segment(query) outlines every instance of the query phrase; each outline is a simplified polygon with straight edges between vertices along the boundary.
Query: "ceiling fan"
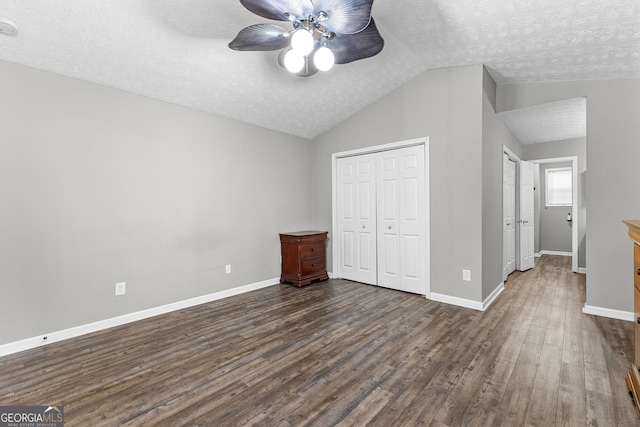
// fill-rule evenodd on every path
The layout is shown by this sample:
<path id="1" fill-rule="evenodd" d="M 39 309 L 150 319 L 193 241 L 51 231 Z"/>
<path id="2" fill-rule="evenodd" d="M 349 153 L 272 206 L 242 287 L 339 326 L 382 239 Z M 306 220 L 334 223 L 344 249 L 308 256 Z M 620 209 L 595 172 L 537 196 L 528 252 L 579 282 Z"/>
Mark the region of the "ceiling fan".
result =
<path id="1" fill-rule="evenodd" d="M 377 28 L 371 13 L 373 0 L 240 0 L 241 4 L 250 11 L 262 17 L 275 20 L 291 22 L 293 29 L 289 30 L 278 25 L 265 23 L 252 25 L 242 29 L 229 44 L 229 48 L 240 51 L 268 51 L 282 49 L 278 57 L 279 64 L 289 71 L 302 77 L 308 77 L 320 71 L 327 71 L 335 64 L 343 64 L 374 56 L 384 48 L 384 41 Z"/>

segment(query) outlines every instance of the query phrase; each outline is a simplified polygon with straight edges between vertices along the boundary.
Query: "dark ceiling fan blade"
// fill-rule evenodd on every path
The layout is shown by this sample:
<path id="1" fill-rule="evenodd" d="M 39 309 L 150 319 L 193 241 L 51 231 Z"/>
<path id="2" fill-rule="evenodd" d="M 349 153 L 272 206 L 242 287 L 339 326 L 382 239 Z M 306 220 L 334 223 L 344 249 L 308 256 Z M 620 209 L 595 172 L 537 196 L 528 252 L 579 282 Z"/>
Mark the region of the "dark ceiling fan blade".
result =
<path id="1" fill-rule="evenodd" d="M 268 51 L 281 49 L 285 47 L 289 44 L 289 31 L 277 25 L 271 24 L 256 24 L 242 29 L 234 39 L 228 44 L 229 48 L 240 51 Z"/>
<path id="2" fill-rule="evenodd" d="M 355 34 L 337 34 L 335 38 L 331 40 L 327 43 L 327 47 L 334 53 L 336 64 L 344 64 L 358 60 L 374 56 L 380 52 L 384 46 L 384 40 L 380 34 L 372 17 L 368 26 L 362 31 Z"/>
<path id="3" fill-rule="evenodd" d="M 321 23 L 327 30 L 335 33 L 348 34 L 353 34 L 362 31 L 369 23 L 371 19 L 371 12 L 373 0 L 310 0 L 313 4 L 313 10 L 317 13 L 324 11 L 329 18 Z"/>
<path id="4" fill-rule="evenodd" d="M 299 19 L 307 16 L 312 13 L 313 8 L 310 0 L 240 0 L 240 3 L 247 9 L 257 15 L 270 19 L 284 21 L 288 20 L 284 13 L 288 13 Z"/>

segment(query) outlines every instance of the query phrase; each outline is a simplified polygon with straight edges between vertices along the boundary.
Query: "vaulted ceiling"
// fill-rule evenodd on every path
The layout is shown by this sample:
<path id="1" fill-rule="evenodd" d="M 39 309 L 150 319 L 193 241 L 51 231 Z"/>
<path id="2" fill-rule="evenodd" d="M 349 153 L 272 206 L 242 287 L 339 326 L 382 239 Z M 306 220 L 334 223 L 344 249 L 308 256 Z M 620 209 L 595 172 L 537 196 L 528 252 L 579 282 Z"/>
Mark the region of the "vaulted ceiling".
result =
<path id="1" fill-rule="evenodd" d="M 277 65 L 277 52 L 241 52 L 230 50 L 227 45 L 244 26 L 268 21 L 246 10 L 238 0 L 64 0 L 5 0 L 0 3 L 0 21 L 11 21 L 18 29 L 17 36 L 0 36 L 0 59 L 26 65 L 189 107 L 307 138 L 313 138 L 427 70 L 436 68 L 484 63 L 498 84 L 529 82 L 640 78 L 640 2 L 636 0 L 402 0 L 375 0 L 372 13 L 385 42 L 384 50 L 374 57 L 334 67 L 331 71 L 304 78 L 291 75 Z"/>

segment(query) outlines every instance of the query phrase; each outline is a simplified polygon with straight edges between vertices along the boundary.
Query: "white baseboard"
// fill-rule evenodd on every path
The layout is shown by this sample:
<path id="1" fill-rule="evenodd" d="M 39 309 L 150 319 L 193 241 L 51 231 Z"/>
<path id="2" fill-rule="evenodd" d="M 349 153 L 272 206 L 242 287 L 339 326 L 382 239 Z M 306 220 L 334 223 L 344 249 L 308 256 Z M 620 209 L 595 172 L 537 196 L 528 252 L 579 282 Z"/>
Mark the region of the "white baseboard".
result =
<path id="1" fill-rule="evenodd" d="M 480 302 L 462 298 L 432 292 L 424 296 L 428 299 L 435 301 L 481 311 L 485 311 L 495 300 L 504 289 L 504 281 L 482 302 Z"/>
<path id="2" fill-rule="evenodd" d="M 540 252 L 532 254 L 535 255 L 533 256 L 537 258 L 542 256 L 542 253 Z"/>
<path id="3" fill-rule="evenodd" d="M 37 336 L 6 344 L 0 345 L 0 357 L 52 343 L 117 326 L 159 315 L 206 303 L 278 284 L 280 279 L 275 278 L 218 292 L 164 305 L 95 322 Z"/>
<path id="4" fill-rule="evenodd" d="M 582 311 L 585 314 L 595 315 L 605 317 L 621 320 L 624 320 L 634 322 L 634 313 L 632 312 L 623 311 L 605 308 L 600 307 L 592 306 L 585 304 Z"/>
<path id="5" fill-rule="evenodd" d="M 587 274 L 587 270 L 588 269 L 579 267 L 578 269 L 578 273 L 583 274 Z"/>
<path id="6" fill-rule="evenodd" d="M 435 301 L 449 304 L 481 311 L 483 310 L 483 304 L 480 302 L 457 297 L 432 292 L 426 296 L 426 298 Z"/>
<path id="7" fill-rule="evenodd" d="M 572 252 L 553 251 L 547 250 L 541 250 L 539 253 L 541 257 L 541 255 L 551 255 L 566 256 L 570 257 L 573 255 Z"/>
<path id="8" fill-rule="evenodd" d="M 503 281 L 497 288 L 484 300 L 482 304 L 483 306 L 483 311 L 487 309 L 504 290 L 505 289 Z"/>

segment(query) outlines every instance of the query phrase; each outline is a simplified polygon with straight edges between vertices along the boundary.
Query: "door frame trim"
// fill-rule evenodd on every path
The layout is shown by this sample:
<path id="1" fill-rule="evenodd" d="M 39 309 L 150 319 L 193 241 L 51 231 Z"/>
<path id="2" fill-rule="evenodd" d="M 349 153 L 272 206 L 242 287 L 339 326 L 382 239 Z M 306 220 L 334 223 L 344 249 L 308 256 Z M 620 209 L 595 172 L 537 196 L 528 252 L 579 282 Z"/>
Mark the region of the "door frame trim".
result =
<path id="1" fill-rule="evenodd" d="M 341 278 L 341 273 L 339 267 L 339 258 L 340 250 L 337 238 L 333 238 L 338 227 L 337 208 L 337 170 L 337 163 L 338 159 L 348 157 L 386 151 L 420 145 L 424 145 L 425 164 L 425 201 L 426 201 L 424 233 L 425 239 L 424 243 L 425 245 L 425 292 L 428 297 L 430 293 L 430 196 L 429 136 L 407 140 L 333 153 L 331 155 L 332 195 L 332 236 L 331 240 L 332 248 L 332 262 L 333 268 L 332 277 L 337 278 Z"/>

